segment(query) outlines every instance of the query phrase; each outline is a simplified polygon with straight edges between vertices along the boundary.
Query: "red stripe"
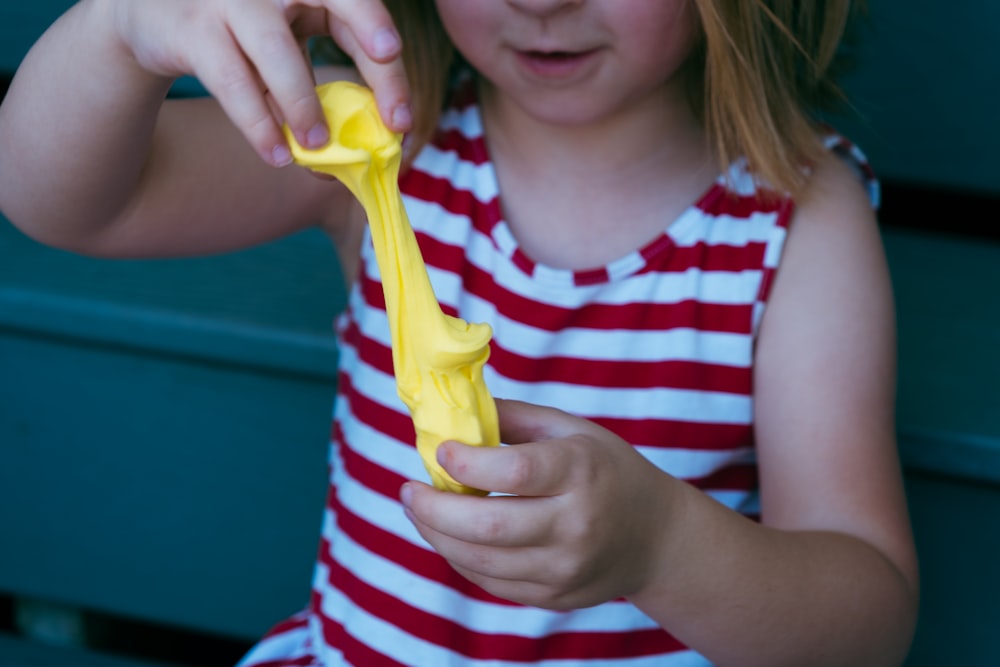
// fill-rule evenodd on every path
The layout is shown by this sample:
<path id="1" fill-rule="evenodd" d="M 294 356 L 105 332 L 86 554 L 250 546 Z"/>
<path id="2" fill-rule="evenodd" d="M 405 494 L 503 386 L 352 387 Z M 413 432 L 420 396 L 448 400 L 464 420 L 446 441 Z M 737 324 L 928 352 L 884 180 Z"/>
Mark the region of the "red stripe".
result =
<path id="1" fill-rule="evenodd" d="M 349 401 L 350 409 L 354 416 L 367 426 L 391 438 L 404 443 L 415 443 L 415 433 L 411 417 L 407 414 L 398 412 L 374 400 L 355 388 L 349 378 L 344 377 L 341 392 L 345 400 Z"/>
<path id="2" fill-rule="evenodd" d="M 587 386 L 604 386 L 624 388 L 668 387 L 749 395 L 752 390 L 752 372 L 750 368 L 689 360 L 664 359 L 659 361 L 647 360 L 586 359 L 570 357 L 551 356 L 541 360 L 517 354 L 493 341 L 489 366 L 505 377 L 524 382 L 556 381 Z M 605 324 L 600 318 L 622 313 L 630 319 L 647 322 L 659 329 L 700 328 L 748 335 L 751 308 L 747 306 L 688 307 L 686 303 L 674 308 L 658 307 L 646 304 L 628 304 L 618 307 L 589 306 L 576 311 L 552 307 L 541 307 L 529 317 L 523 317 L 528 325 L 547 331 L 558 331 L 562 328 L 597 328 Z M 393 375 L 392 349 L 373 339 L 364 338 L 353 321 L 344 332 L 344 340 L 358 351 L 359 357 L 368 365 L 387 375 Z M 362 286 L 366 294 L 378 298 L 378 284 L 365 281 Z M 514 314 L 521 315 L 514 305 L 501 307 L 502 314 L 511 309 Z M 569 321 L 557 322 L 558 317 L 564 317 Z"/>
<path id="3" fill-rule="evenodd" d="M 574 284 L 578 286 L 585 286 L 601 284 L 609 282 L 610 276 L 606 267 L 600 267 L 593 269 L 573 272 L 573 276 Z"/>
<path id="4" fill-rule="evenodd" d="M 474 228 L 488 234 L 497 221 L 502 219 L 498 200 L 494 198 L 487 202 L 480 202 L 470 190 L 455 187 L 450 181 L 415 170 L 410 170 L 400 179 L 400 189 L 403 194 L 412 198 L 438 205 L 451 214 L 469 219 Z"/>
<path id="5" fill-rule="evenodd" d="M 469 137 L 460 129 L 450 129 L 446 130 L 439 130 L 436 134 L 434 141 L 434 146 L 441 151 L 455 153 L 460 160 L 479 166 L 490 161 L 485 142 L 481 137 Z"/>
<path id="6" fill-rule="evenodd" d="M 751 239 L 742 244 L 698 242 L 689 246 L 676 246 L 668 235 L 660 235 L 638 251 L 647 263 L 638 273 L 684 273 L 692 270 L 736 273 L 760 269 L 767 246 L 765 241 Z M 484 205 L 477 200 L 467 191 L 454 189 L 445 181 L 433 179 L 433 185 L 448 189 L 449 193 L 441 204 L 448 210 L 469 204 L 479 209 L 472 214 L 473 228 L 488 236 L 499 218 L 499 212 L 495 210 L 496 199 Z M 429 266 L 451 269 L 465 261 L 465 248 L 449 244 L 418 230 L 416 234 L 424 261 Z M 579 286 L 604 283 L 610 279 L 606 266 L 573 272 L 574 283 Z M 517 247 L 511 260 L 528 275 L 534 274 L 535 262 Z M 462 210 L 455 210 L 454 214 L 462 214 Z"/>
<path id="7" fill-rule="evenodd" d="M 600 381 L 602 385 L 642 387 L 669 386 L 671 381 L 680 388 L 698 389 L 743 395 L 749 395 L 752 382 L 752 369 L 687 362 L 595 362 L 566 358 L 548 358 L 544 364 L 521 359 L 499 346 L 494 346 L 491 351 L 490 366 L 503 376 L 522 382 L 534 382 L 556 379 L 563 382 L 587 382 L 586 373 L 606 371 Z M 712 423 L 650 418 L 634 419 L 592 418 L 630 443 L 655 446 L 719 450 L 742 448 L 751 444 L 751 430 L 748 424 Z M 389 436 L 403 442 L 414 442 L 412 423 L 408 415 L 401 414 L 372 399 L 354 387 L 349 377 L 341 376 L 339 381 L 342 393 L 351 404 L 353 412 L 366 423 Z M 392 374 L 391 349 L 373 340 L 366 339 L 353 344 L 360 360 L 365 364 L 383 373 Z M 345 330 L 352 339 L 357 331 L 354 323 Z M 547 362 L 555 363 L 560 375 L 552 374 Z M 545 376 L 538 375 L 539 370 L 547 371 Z"/>
<path id="8" fill-rule="evenodd" d="M 667 449 L 680 448 L 701 451 L 727 451 L 747 447 L 753 445 L 751 424 L 731 424 L 692 422 L 662 419 L 621 419 L 598 417 L 591 420 L 613 432 L 627 442 L 652 447 L 661 447 Z"/>
<path id="9" fill-rule="evenodd" d="M 756 464 L 736 464 L 720 469 L 707 476 L 697 479 L 685 480 L 703 491 L 752 491 L 758 487 L 758 477 Z"/>
<path id="10" fill-rule="evenodd" d="M 504 377 L 521 382 L 532 383 L 556 381 L 567 384 L 592 387 L 632 389 L 672 388 L 687 390 L 730 393 L 749 395 L 752 389 L 752 373 L 750 368 L 730 366 L 692 361 L 667 360 L 659 361 L 598 360 L 571 357 L 549 356 L 542 361 L 517 354 L 497 344 L 492 346 L 489 365 Z"/>
<path id="11" fill-rule="evenodd" d="M 306 667 L 317 664 L 317 658 L 309 653 L 295 658 L 291 658 L 274 660 L 262 662 L 256 662 L 245 665 L 244 667 Z"/>
<path id="12" fill-rule="evenodd" d="M 725 215 L 737 218 L 747 218 L 755 214 L 764 214 L 776 212 L 786 206 L 789 199 L 775 195 L 765 190 L 759 190 L 758 194 L 748 196 L 731 191 L 717 183 L 697 202 L 696 206 L 708 215 L 714 216 Z"/>
<path id="13" fill-rule="evenodd" d="M 413 544 L 402 538 L 367 522 L 341 503 L 338 497 L 331 495 L 328 501 L 328 508 L 335 514 L 338 528 L 345 535 L 367 550 L 400 565 L 419 577 L 441 583 L 467 598 L 504 606 L 511 606 L 515 604 L 495 597 L 461 576 L 436 552 Z M 321 548 L 319 560 L 328 566 L 334 564 L 329 548 Z M 359 462 L 356 458 L 351 463 L 357 470 Z"/>
<path id="14" fill-rule="evenodd" d="M 565 307 L 537 302 L 498 286 L 490 275 L 477 268 L 470 267 L 466 274 L 464 288 L 467 293 L 483 298 L 490 298 L 499 315 L 540 330 L 557 333 L 572 328 L 596 330 L 611 330 L 630 329 L 642 332 L 687 328 L 710 332 L 750 334 L 752 325 L 752 304 L 727 304 L 709 303 L 687 300 L 674 303 L 656 303 L 637 301 L 622 304 L 588 303 L 578 308 Z M 366 305 L 378 310 L 385 310 L 382 284 L 363 274 L 358 281 Z M 442 302 L 442 309 L 446 314 L 457 315 L 454 306 Z"/>
<path id="15" fill-rule="evenodd" d="M 340 450 L 340 456 L 345 469 L 351 478 L 369 490 L 395 501 L 398 497 L 401 486 L 408 480 L 403 476 L 396 473 L 389 469 L 374 463 L 360 454 L 350 441 L 346 440 L 342 429 L 337 426 L 334 430 Z"/>
<path id="16" fill-rule="evenodd" d="M 412 635 L 472 659 L 530 663 L 543 660 L 576 659 L 618 659 L 663 654 L 686 649 L 683 645 L 663 630 L 642 630 L 630 632 L 565 632 L 552 634 L 540 639 L 510 634 L 499 634 L 475 632 L 457 623 L 411 606 L 362 581 L 337 563 L 330 563 L 330 583 L 360 607 Z M 332 622 L 329 635 L 323 626 L 328 641 L 342 647 L 343 637 Z"/>
<path id="17" fill-rule="evenodd" d="M 758 290 L 757 299 L 760 303 L 765 303 L 769 300 L 770 293 L 777 271 L 777 263 L 778 259 L 775 259 L 774 265 L 764 265 L 764 261 L 760 262 L 763 266 L 763 273 Z M 788 205 L 783 211 L 776 222 L 776 226 L 780 227 L 787 228 L 789 222 L 794 209 L 794 204 L 790 201 Z"/>
<path id="18" fill-rule="evenodd" d="M 301 612 L 274 626 L 264 635 L 264 639 L 270 638 L 279 635 L 302 630 L 308 627 L 308 613 Z"/>
<path id="19" fill-rule="evenodd" d="M 312 598 L 312 607 L 315 611 L 316 616 L 321 622 L 324 643 L 339 650 L 349 664 L 367 667 L 403 667 L 402 664 L 375 650 L 371 647 L 359 641 L 344 628 L 341 624 L 322 613 L 320 593 L 314 590 Z M 328 543 L 324 542 L 322 546 L 326 547 Z"/>

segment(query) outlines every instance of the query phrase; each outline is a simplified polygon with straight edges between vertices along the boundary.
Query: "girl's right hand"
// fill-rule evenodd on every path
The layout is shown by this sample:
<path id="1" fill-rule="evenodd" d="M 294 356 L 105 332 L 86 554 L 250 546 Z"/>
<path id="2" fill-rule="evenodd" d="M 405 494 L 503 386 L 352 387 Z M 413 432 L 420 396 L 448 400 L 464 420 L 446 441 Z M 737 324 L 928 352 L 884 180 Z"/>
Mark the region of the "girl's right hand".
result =
<path id="1" fill-rule="evenodd" d="M 408 85 L 401 58 L 401 41 L 391 17 L 381 0 L 149 0 L 142 2 L 106 0 L 104 8 L 121 43 L 140 66 L 154 75 L 171 78 L 187 75 L 197 77 L 260 156 L 272 165 L 281 166 L 292 161 L 281 127 L 286 122 L 302 145 L 320 148 L 330 137 L 315 90 L 312 69 L 304 50 L 307 37 L 329 33 L 354 62 L 364 80 L 373 89 L 384 121 L 393 131 L 406 132 L 411 122 Z"/>

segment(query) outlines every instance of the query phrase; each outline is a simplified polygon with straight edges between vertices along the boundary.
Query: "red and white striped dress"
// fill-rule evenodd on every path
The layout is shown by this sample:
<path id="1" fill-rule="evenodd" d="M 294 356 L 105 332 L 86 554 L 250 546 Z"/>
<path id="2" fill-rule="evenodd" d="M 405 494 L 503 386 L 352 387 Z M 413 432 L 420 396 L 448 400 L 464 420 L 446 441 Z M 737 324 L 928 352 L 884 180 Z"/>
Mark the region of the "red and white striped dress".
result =
<path id="1" fill-rule="evenodd" d="M 478 106 L 469 95 L 444 114 L 439 133 L 401 180 L 401 189 L 437 296 L 446 313 L 493 326 L 491 357 L 484 375 L 493 395 L 552 406 L 589 418 L 617 433 L 662 469 L 692 483 L 734 510 L 753 515 L 757 510 L 752 387 L 753 341 L 781 253 L 793 204 L 787 199 L 758 200 L 752 179 L 739 162 L 676 220 L 664 220 L 664 231 L 657 239 L 602 268 L 575 272 L 543 266 L 524 254 L 503 220 L 496 177 L 486 149 Z M 274 629 L 244 660 L 243 667 L 322 666 L 576 665 L 657 666 L 709 664 L 626 601 L 616 601 L 569 613 L 522 607 L 492 596 L 462 578 L 424 542 L 404 515 L 397 496 L 406 479 L 428 479 L 416 450 L 410 417 L 396 394 L 384 300 L 370 240 L 365 240 L 359 277 L 339 324 L 341 373 L 332 436 L 329 494 L 309 609 Z"/>

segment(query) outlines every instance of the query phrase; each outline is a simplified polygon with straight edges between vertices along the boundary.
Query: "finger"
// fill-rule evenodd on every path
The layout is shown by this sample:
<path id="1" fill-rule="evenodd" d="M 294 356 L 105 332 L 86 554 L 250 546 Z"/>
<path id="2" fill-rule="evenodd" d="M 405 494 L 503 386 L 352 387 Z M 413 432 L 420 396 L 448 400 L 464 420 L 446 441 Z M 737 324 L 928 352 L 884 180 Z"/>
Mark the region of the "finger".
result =
<path id="1" fill-rule="evenodd" d="M 341 48 L 351 58 L 366 84 L 372 89 L 383 121 L 391 130 L 398 132 L 406 132 L 412 127 L 412 114 L 410 106 L 410 89 L 403 61 L 398 50 L 391 58 L 373 58 L 369 56 L 370 46 L 366 48 L 363 38 L 368 34 L 341 21 L 331 19 L 330 32 Z M 377 29 L 383 31 L 391 28 L 395 35 L 395 30 L 390 21 L 389 28 L 384 26 Z M 370 43 L 375 38 L 369 38 Z"/>
<path id="2" fill-rule="evenodd" d="M 401 488 L 401 499 L 409 515 L 417 527 L 465 544 L 508 548 L 538 545 L 546 542 L 552 533 L 554 514 L 551 508 L 546 506 L 548 499 L 525 498 L 509 496 L 479 497 L 441 491 L 420 482 L 408 482 Z"/>
<path id="3" fill-rule="evenodd" d="M 548 581 L 537 573 L 528 578 L 513 578 L 490 577 L 452 562 L 452 566 L 464 577 L 494 596 L 531 607 L 541 608 L 559 611 L 568 611 L 594 605 L 607 600 L 593 600 L 571 591 L 554 590 Z"/>
<path id="4" fill-rule="evenodd" d="M 570 468 L 572 447 L 564 440 L 552 440 L 539 442 L 524 443 L 511 447 L 474 447 L 451 441 L 440 444 L 436 453 L 438 462 L 456 480 L 474 488 L 488 489 L 495 492 L 525 497 L 552 497 L 562 494 L 568 487 L 567 474 Z"/>
<path id="5" fill-rule="evenodd" d="M 591 597 L 586 597 L 586 587 L 573 570 L 572 559 L 555 558 L 547 545 L 502 547 L 471 543 L 437 531 L 410 513 L 410 518 L 423 538 L 464 577 L 493 594 L 503 598 L 532 606 L 563 609 L 596 603 Z"/>
<path id="6" fill-rule="evenodd" d="M 509 399 L 495 399 L 500 427 L 501 441 L 510 444 L 517 444 L 555 439 L 569 436 L 580 431 L 587 422 L 558 409 Z"/>
<path id="7" fill-rule="evenodd" d="M 322 108 L 317 96 L 311 66 L 283 13 L 276 5 L 269 3 L 239 3 L 239 11 L 233 11 L 228 20 L 232 32 L 280 111 L 281 118 L 286 122 L 300 144 L 310 148 L 320 148 L 328 142 L 329 134 Z"/>
<path id="8" fill-rule="evenodd" d="M 382 2 L 375 0 L 306 0 L 303 4 L 325 7 L 331 16 L 340 17 L 337 22 L 353 35 L 352 42 L 361 50 L 348 54 L 356 58 L 363 56 L 376 62 L 387 63 L 398 58 L 402 51 L 402 42 L 391 15 Z M 347 37 L 344 33 L 338 31 L 334 38 Z"/>
<path id="9" fill-rule="evenodd" d="M 263 87 L 254 70 L 230 34 L 220 29 L 219 34 L 202 37 L 204 66 L 195 68 L 195 74 L 262 159 L 275 166 L 283 166 L 291 163 L 291 156 L 279 124 L 272 113 L 264 94 Z"/>

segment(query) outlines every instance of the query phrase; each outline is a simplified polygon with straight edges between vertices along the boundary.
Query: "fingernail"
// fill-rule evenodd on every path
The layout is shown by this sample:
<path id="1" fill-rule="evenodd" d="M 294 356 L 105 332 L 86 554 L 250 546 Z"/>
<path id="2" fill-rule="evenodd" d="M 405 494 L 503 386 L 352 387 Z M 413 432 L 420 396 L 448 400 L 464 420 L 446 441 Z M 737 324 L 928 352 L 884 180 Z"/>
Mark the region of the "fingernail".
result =
<path id="1" fill-rule="evenodd" d="M 388 28 L 381 28 L 373 36 L 373 45 L 374 57 L 379 58 L 385 58 L 394 55 L 398 50 L 400 46 L 400 41 L 398 36 L 395 31 Z"/>
<path id="2" fill-rule="evenodd" d="M 276 166 L 281 167 L 286 166 L 294 160 L 288 147 L 283 145 L 278 145 L 273 148 L 271 154 L 271 162 Z"/>
<path id="3" fill-rule="evenodd" d="M 405 103 L 397 106 L 393 109 L 392 116 L 392 121 L 395 128 L 408 128 L 412 121 L 412 114 L 409 106 Z"/>
<path id="4" fill-rule="evenodd" d="M 445 442 L 441 442 L 435 451 L 435 457 L 438 463 L 443 466 L 447 464 L 449 457 L 448 451 L 445 447 Z"/>
<path id="5" fill-rule="evenodd" d="M 306 147 L 316 149 L 321 148 L 327 144 L 330 137 L 328 129 L 324 124 L 318 124 L 309 131 L 306 136 Z"/>
<path id="6" fill-rule="evenodd" d="M 412 496 L 413 494 L 411 485 L 409 483 L 405 483 L 401 488 L 400 493 L 400 499 L 403 505 L 407 508 L 409 508 L 412 502 Z"/>

